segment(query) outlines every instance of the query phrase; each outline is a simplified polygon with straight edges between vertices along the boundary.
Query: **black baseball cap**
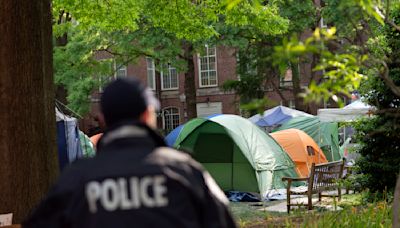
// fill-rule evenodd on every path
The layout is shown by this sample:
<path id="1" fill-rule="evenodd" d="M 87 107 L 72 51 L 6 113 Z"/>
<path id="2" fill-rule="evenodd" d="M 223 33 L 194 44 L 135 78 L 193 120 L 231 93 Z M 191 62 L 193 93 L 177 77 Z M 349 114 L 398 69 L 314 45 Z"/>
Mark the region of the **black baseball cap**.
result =
<path id="1" fill-rule="evenodd" d="M 123 121 L 138 120 L 141 114 L 146 110 L 148 106 L 153 106 L 157 111 L 159 108 L 159 104 L 158 100 L 154 97 L 154 93 L 137 79 L 132 77 L 127 77 L 125 78 L 118 78 L 107 85 L 101 97 L 101 110 L 104 116 L 105 122 L 107 126 L 110 126 Z"/>

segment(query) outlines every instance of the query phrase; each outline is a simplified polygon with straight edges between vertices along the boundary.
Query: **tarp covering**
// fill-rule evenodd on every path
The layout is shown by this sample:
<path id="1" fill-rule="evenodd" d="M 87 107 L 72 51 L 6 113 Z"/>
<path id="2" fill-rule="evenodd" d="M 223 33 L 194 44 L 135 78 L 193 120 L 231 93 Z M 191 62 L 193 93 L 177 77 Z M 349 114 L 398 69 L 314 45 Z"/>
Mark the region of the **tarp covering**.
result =
<path id="1" fill-rule="evenodd" d="M 83 153 L 83 157 L 93 157 L 95 156 L 95 152 L 94 147 L 89 137 L 81 131 L 79 129 L 79 134 L 82 151 Z"/>
<path id="2" fill-rule="evenodd" d="M 342 108 L 336 108 L 320 109 L 319 108 L 317 117 L 318 116 L 322 122 L 346 122 L 353 121 L 363 116 L 368 116 L 368 114 L 372 112 L 373 108 L 373 107 L 366 104 L 359 100 L 358 100 Z"/>
<path id="3" fill-rule="evenodd" d="M 174 146 L 185 151 L 191 151 L 194 158 L 201 163 L 212 175 L 223 190 L 231 190 L 251 192 L 260 192 L 262 196 L 266 195 L 268 190 L 285 187 L 281 180 L 282 176 L 289 176 L 296 177 L 297 175 L 294 169 L 294 164 L 284 150 L 272 138 L 246 119 L 235 115 L 219 115 L 208 119 L 198 118 L 192 120 L 185 124 L 175 142 Z"/>
<path id="4" fill-rule="evenodd" d="M 62 113 L 56 108 L 57 134 L 57 139 L 59 159 L 59 166 L 61 170 L 69 163 L 83 156 L 83 153 L 80 141 L 79 134 L 78 124 L 77 119 L 68 116 Z"/>
<path id="5" fill-rule="evenodd" d="M 320 148 L 314 140 L 304 132 L 300 130 L 296 129 L 286 129 L 288 130 L 283 130 L 270 134 L 283 148 L 288 154 L 296 166 L 296 170 L 300 177 L 305 177 L 309 176 L 309 171 L 313 163 L 317 164 L 322 163 L 328 162 L 324 154 Z"/>
<path id="6" fill-rule="evenodd" d="M 274 131 L 275 132 L 282 130 L 289 129 L 293 128 L 298 129 L 303 131 L 313 138 L 314 140 L 319 146 L 323 151 L 328 161 L 336 161 L 342 159 L 339 152 L 338 123 L 321 122 L 318 117 L 295 117 L 290 120 Z"/>
<path id="7" fill-rule="evenodd" d="M 304 112 L 293 109 L 283 106 L 278 106 L 271 109 L 264 111 L 263 115 L 257 114 L 249 118 L 250 121 L 258 126 L 263 127 L 276 126 L 274 125 L 282 124 L 295 117 L 304 116 L 312 117 L 312 115 Z"/>
<path id="8" fill-rule="evenodd" d="M 183 123 L 182 125 L 180 125 L 173 130 L 165 137 L 165 141 L 168 146 L 172 147 L 174 143 L 175 142 L 177 137 L 179 136 L 180 132 L 182 129 L 184 125 Z"/>

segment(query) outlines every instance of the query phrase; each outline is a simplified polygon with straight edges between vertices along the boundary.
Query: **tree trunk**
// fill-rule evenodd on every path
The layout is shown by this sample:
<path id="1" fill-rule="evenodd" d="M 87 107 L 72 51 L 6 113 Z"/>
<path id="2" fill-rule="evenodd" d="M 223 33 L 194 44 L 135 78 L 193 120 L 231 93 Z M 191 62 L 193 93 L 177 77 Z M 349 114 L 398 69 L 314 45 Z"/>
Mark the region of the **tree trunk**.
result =
<path id="1" fill-rule="evenodd" d="M 197 117 L 196 100 L 196 96 L 195 75 L 194 63 L 193 52 L 193 46 L 192 44 L 188 42 L 184 42 L 183 44 L 184 56 L 187 63 L 188 68 L 186 73 L 185 74 L 185 88 L 186 104 L 187 116 L 189 120 Z"/>
<path id="2" fill-rule="evenodd" d="M 20 223 L 34 206 L 40 201 L 56 177 L 58 172 L 55 132 L 54 93 L 52 70 L 52 38 L 50 0 L 23 1 L 7 0 L 1 0 L 0 5 L 0 115 L 0 213 L 14 213 L 14 223 Z"/>
<path id="3" fill-rule="evenodd" d="M 301 84 L 299 67 L 299 63 L 292 63 L 291 66 L 292 73 L 293 93 L 295 105 L 296 109 L 299 110 L 303 111 L 304 109 L 304 102 L 302 98 L 298 95 L 301 93 Z"/>
<path id="4" fill-rule="evenodd" d="M 155 89 L 156 87 L 155 93 L 157 94 L 155 94 L 157 98 L 160 103 L 160 110 L 162 114 L 163 109 L 162 111 L 163 106 L 164 107 L 162 103 L 161 90 L 161 77 L 160 72 L 156 70 L 155 73 Z M 163 119 L 162 115 L 159 115 L 157 119 L 157 125 L 161 130 L 163 127 Z M 156 59 L 154 59 L 155 63 L 154 61 L 155 66 L 160 66 L 160 61 Z"/>
<path id="5" fill-rule="evenodd" d="M 67 90 L 64 85 L 57 85 L 55 88 L 55 98 L 60 102 L 66 105 L 68 104 L 67 95 L 68 95 Z M 57 24 L 61 24 L 70 22 L 72 18 L 71 17 L 69 13 L 64 12 L 64 10 L 63 10 L 59 13 L 58 17 Z M 66 46 L 68 42 L 68 34 L 65 32 L 62 36 L 58 37 L 56 37 L 55 42 L 55 46 L 62 47 L 62 46 Z M 69 110 L 62 110 L 63 112 L 68 111 L 69 113 Z"/>

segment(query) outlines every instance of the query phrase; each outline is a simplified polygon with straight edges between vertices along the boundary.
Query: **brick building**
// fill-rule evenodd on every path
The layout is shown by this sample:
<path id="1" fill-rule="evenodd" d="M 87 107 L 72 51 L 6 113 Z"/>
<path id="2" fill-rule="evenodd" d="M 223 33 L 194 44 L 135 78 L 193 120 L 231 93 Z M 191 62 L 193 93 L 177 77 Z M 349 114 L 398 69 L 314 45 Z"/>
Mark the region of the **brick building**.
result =
<path id="1" fill-rule="evenodd" d="M 237 79 L 236 70 L 236 56 L 235 49 L 220 46 L 211 48 L 205 47 L 204 55 L 194 55 L 196 91 L 196 102 L 197 116 L 202 117 L 220 113 L 229 114 L 239 114 L 239 105 L 234 92 L 225 92 L 220 88 L 227 79 Z M 185 82 L 184 73 L 180 73 L 172 66 L 166 66 L 164 72 L 156 72 L 156 68 L 153 60 L 147 57 L 142 57 L 136 63 L 120 67 L 116 74 L 117 77 L 135 77 L 141 80 L 151 88 L 160 101 L 161 109 L 158 115 L 158 126 L 166 133 L 170 131 L 179 125 L 188 121 L 186 110 L 186 97 L 184 92 Z M 92 95 L 92 103 L 90 115 L 92 117 L 85 120 L 83 125 L 86 131 L 90 129 L 95 128 L 98 124 L 95 119 L 99 110 L 100 92 Z"/>
<path id="2" fill-rule="evenodd" d="M 238 79 L 236 72 L 236 64 L 237 58 L 235 49 L 227 47 L 219 46 L 211 48 L 206 47 L 203 55 L 194 55 L 196 92 L 196 102 L 197 116 L 202 117 L 220 113 L 229 114 L 240 114 L 239 105 L 239 97 L 233 92 L 225 92 L 220 88 L 226 80 L 230 79 L 234 80 Z M 166 66 L 164 72 L 156 72 L 156 67 L 154 62 L 151 58 L 141 57 L 136 63 L 120 67 L 116 72 L 115 77 L 135 77 L 141 80 L 151 88 L 160 101 L 161 109 L 158 115 L 158 127 L 166 134 L 179 125 L 188 121 L 187 112 L 186 112 L 185 77 L 184 73 L 180 73 L 172 66 Z M 272 102 L 271 106 L 280 105 L 284 105 L 291 108 L 296 108 L 294 100 L 292 74 L 290 69 L 280 78 L 273 78 L 266 82 L 265 91 L 265 96 Z M 86 132 L 90 135 L 92 130 L 99 126 L 96 117 L 99 111 L 99 104 L 101 91 L 93 94 L 91 99 L 92 103 L 91 108 L 90 117 L 85 119 L 81 125 Z M 306 64 L 299 68 L 300 74 L 300 83 L 302 87 L 309 85 L 312 73 L 310 64 Z M 331 104 L 327 103 L 318 105 L 314 104 L 309 104 L 306 111 L 312 114 L 316 114 L 319 107 L 331 107 Z M 111 56 L 104 55 L 99 58 L 110 58 Z"/>

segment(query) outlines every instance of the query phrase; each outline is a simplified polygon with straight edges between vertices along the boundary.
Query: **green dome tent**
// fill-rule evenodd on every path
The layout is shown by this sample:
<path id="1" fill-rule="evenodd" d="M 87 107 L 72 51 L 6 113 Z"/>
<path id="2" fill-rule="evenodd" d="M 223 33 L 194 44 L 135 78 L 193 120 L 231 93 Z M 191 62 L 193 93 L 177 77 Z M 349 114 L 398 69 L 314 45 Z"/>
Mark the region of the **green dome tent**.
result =
<path id="1" fill-rule="evenodd" d="M 340 160 L 341 156 L 339 152 L 338 125 L 337 123 L 329 122 L 321 122 L 318 117 L 295 117 L 290 120 L 274 131 L 275 132 L 282 130 L 289 129 L 293 128 L 301 130 L 305 132 L 314 139 L 314 140 L 320 147 L 323 151 L 326 157 L 329 162 L 334 161 Z"/>
<path id="2" fill-rule="evenodd" d="M 192 156 L 204 166 L 214 178 L 223 190 L 231 190 L 253 192 L 259 192 L 264 198 L 269 190 L 274 189 L 286 188 L 280 179 L 285 176 L 297 177 L 293 163 L 285 151 L 272 138 L 257 127 L 248 120 L 238 116 L 232 115 L 219 115 L 208 119 L 197 118 L 190 121 L 183 126 L 174 144 L 174 147 L 192 152 Z"/>

